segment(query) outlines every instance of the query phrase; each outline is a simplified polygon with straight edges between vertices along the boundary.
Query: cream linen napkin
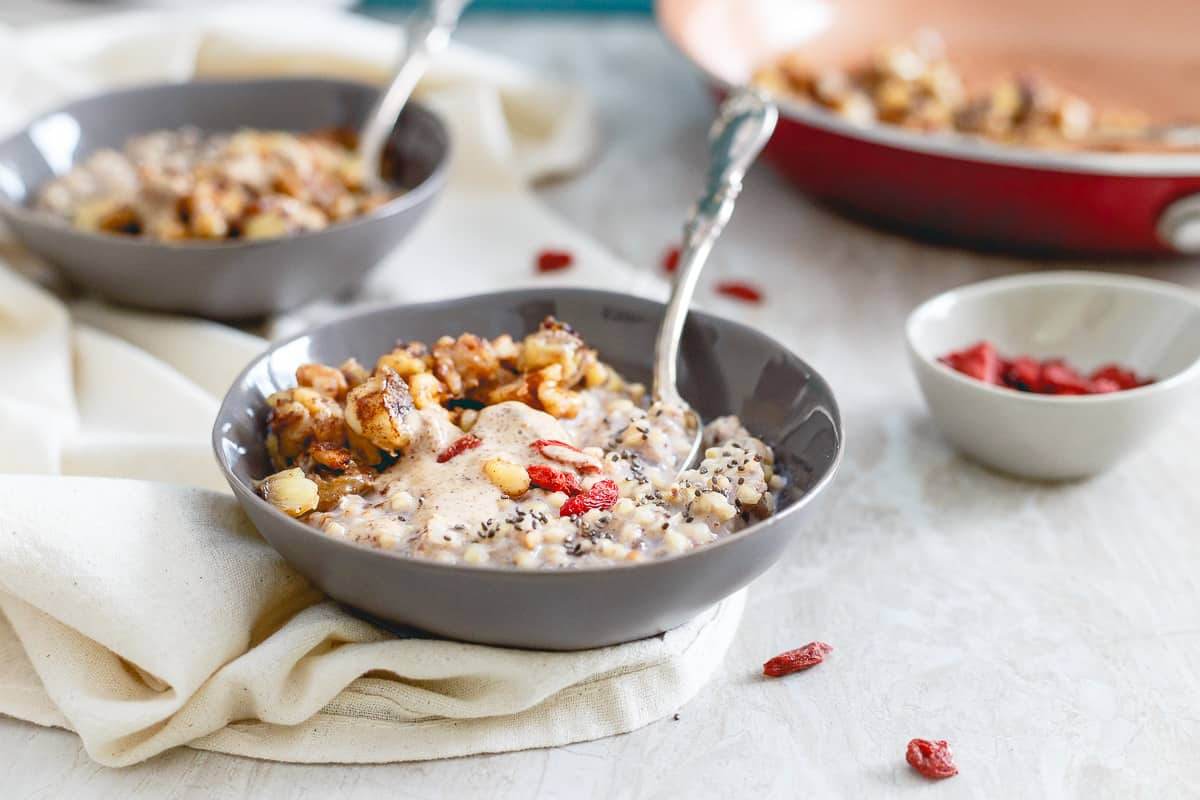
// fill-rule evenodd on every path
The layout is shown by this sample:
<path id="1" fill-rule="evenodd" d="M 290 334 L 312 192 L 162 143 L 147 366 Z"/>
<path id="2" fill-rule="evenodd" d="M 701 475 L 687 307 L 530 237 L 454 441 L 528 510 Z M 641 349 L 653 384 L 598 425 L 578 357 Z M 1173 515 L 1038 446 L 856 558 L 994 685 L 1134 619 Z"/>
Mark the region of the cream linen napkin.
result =
<path id="1" fill-rule="evenodd" d="M 264 340 L 213 323 L 116 310 L 90 300 L 69 307 L 30 278 L 45 272 L 10 242 L 0 246 L 0 366 L 0 514 L 0 713 L 77 731 L 91 757 L 109 766 L 135 763 L 176 745 L 289 761 L 373 762 L 444 757 L 562 744 L 628 731 L 668 714 L 693 695 L 720 665 L 741 616 L 740 594 L 664 637 L 583 653 L 537 653 L 393 636 L 351 616 L 307 585 L 253 532 L 215 470 L 207 439 L 219 398 L 239 369 L 265 345 Z M 661 293 L 657 280 L 629 269 L 545 211 L 528 190 L 530 180 L 579 167 L 591 147 L 588 103 L 576 92 L 459 46 L 440 63 L 422 87 L 422 96 L 449 120 L 457 149 L 449 187 L 421 230 L 371 277 L 360 300 L 420 300 L 536 282 L 529 264 L 536 249 L 550 245 L 570 246 L 579 260 L 568 281 Z M 141 12 L 0 35 L 0 127 L 16 125 L 27 113 L 108 84 L 200 75 L 306 72 L 379 78 L 393 58 L 396 41 L 391 28 L 337 12 L 280 13 L 241 7 L 186 17 Z M 272 335 L 346 309 L 326 303 L 271 322 Z"/>

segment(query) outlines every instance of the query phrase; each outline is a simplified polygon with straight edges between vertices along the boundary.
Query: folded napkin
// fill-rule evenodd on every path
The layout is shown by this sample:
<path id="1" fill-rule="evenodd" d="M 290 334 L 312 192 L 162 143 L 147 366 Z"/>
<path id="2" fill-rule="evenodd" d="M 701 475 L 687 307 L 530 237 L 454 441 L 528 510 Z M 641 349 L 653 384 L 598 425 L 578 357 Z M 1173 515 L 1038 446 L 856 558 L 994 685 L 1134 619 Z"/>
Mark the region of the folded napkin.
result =
<path id="1" fill-rule="evenodd" d="M 353 616 L 308 585 L 255 534 L 216 471 L 207 439 L 219 399 L 240 368 L 266 345 L 262 338 L 212 323 L 115 309 L 93 300 L 66 302 L 52 291 L 52 274 L 10 242 L 0 241 L 0 361 L 9 377 L 0 388 L 0 713 L 77 731 L 91 757 L 109 766 L 135 763 L 178 744 L 276 760 L 358 762 L 427 759 L 561 744 L 628 731 L 670 713 L 693 695 L 720 665 L 741 617 L 740 595 L 663 637 L 582 653 L 539 653 L 391 635 Z M 369 278 L 357 301 L 421 300 L 534 283 L 533 253 L 546 246 L 569 246 L 578 260 L 567 281 L 660 294 L 659 280 L 626 267 L 542 208 L 528 189 L 531 180 L 579 167 L 592 147 L 588 104 L 578 92 L 459 46 L 437 65 L 421 88 L 422 98 L 444 114 L 455 140 L 455 157 L 447 190 L 419 232 Z M 220 75 L 315 72 L 379 79 L 396 56 L 396 33 L 391 27 L 336 12 L 277 12 L 241 7 L 188 16 L 142 12 L 23 31 L 0 30 L 0 128 L 65 98 L 115 83 Z M 347 309 L 347 304 L 321 303 L 267 323 L 264 333 L 277 335 Z"/>

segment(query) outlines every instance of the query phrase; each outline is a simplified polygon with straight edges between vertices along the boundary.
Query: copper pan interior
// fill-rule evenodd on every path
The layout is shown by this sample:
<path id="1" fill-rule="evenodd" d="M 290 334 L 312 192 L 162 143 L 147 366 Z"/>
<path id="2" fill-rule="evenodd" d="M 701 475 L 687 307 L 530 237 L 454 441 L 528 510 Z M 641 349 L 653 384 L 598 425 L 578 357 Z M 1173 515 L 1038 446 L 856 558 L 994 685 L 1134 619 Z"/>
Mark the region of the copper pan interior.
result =
<path id="1" fill-rule="evenodd" d="M 983 2 L 963 0 L 658 0 L 659 21 L 669 38 L 706 71 L 730 83 L 744 83 L 756 67 L 783 52 L 799 49 L 815 67 L 847 67 L 863 61 L 882 44 L 908 39 L 925 28 L 941 33 L 951 59 L 960 69 L 969 87 L 1016 75 L 1040 77 L 1081 96 L 1097 108 L 1141 110 L 1159 124 L 1200 120 L 1200 49 L 1195 42 L 1200 26 L 1200 2 L 1193 0 L 1002 0 Z"/>

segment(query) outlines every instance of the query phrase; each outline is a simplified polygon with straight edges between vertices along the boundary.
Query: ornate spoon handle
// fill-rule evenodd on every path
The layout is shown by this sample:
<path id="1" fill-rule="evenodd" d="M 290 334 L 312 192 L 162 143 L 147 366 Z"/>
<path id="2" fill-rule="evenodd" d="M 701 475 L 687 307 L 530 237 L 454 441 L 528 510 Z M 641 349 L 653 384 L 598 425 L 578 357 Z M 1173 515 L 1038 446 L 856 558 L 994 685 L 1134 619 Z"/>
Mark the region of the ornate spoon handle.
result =
<path id="1" fill-rule="evenodd" d="M 364 180 L 373 188 L 382 188 L 381 162 L 385 145 L 401 111 L 434 57 L 446 48 L 462 13 L 471 0 L 432 0 L 426 13 L 417 17 L 408 27 L 406 51 L 388 86 L 381 91 L 375 105 L 360 128 L 359 152 L 364 164 Z"/>
<path id="2" fill-rule="evenodd" d="M 684 226 L 684 237 L 673 287 L 656 343 L 652 398 L 685 406 L 677 390 L 677 360 L 683 327 L 699 276 L 713 246 L 731 216 L 745 174 L 771 136 L 778 118 L 777 107 L 754 91 L 742 90 L 730 96 L 722 105 L 709 134 L 710 162 L 706 190 L 694 206 Z"/>

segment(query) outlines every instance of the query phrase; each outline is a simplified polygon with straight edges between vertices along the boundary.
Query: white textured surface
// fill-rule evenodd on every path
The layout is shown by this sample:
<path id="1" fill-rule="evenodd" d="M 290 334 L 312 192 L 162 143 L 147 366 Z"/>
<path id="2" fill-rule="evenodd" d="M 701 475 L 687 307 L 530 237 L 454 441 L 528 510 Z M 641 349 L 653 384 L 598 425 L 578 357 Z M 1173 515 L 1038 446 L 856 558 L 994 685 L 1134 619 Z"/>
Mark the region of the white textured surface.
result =
<path id="1" fill-rule="evenodd" d="M 901 326 L 908 309 L 937 290 L 1031 265 L 922 245 L 867 230 L 813 208 L 765 169 L 752 174 L 737 214 L 714 257 L 710 278 L 744 276 L 772 289 L 762 309 L 709 297 L 708 307 L 771 329 L 827 375 L 843 403 L 850 442 L 843 473 L 784 562 L 753 586 L 744 624 L 719 679 L 680 716 L 625 736 L 553 750 L 418 764 L 353 768 L 280 765 L 183 750 L 119 772 L 89 762 L 73 735 L 0 719 L 0 784 L 6 797 L 593 797 L 1089 797 L 1194 797 L 1200 794 L 1200 492 L 1200 418 L 1186 418 L 1167 436 L 1105 476 L 1085 484 L 1051 488 L 1004 479 L 957 459 L 932 431 L 905 363 Z M 562 17 L 545 21 L 477 19 L 466 24 L 465 40 L 545 66 L 588 86 L 606 111 L 606 146 L 589 174 L 547 190 L 549 202 L 620 255 L 653 270 L 698 185 L 709 106 L 700 88 L 645 23 Z M 939 785 L 926 785 L 903 764 L 904 744 L 913 736 L 951 740 L 962 774 Z M 758 667 L 768 655 L 818 637 L 838 648 L 823 666 L 779 682 L 758 678 Z M 1107 265 L 1200 286 L 1200 269 L 1183 263 L 1157 266 Z"/>

